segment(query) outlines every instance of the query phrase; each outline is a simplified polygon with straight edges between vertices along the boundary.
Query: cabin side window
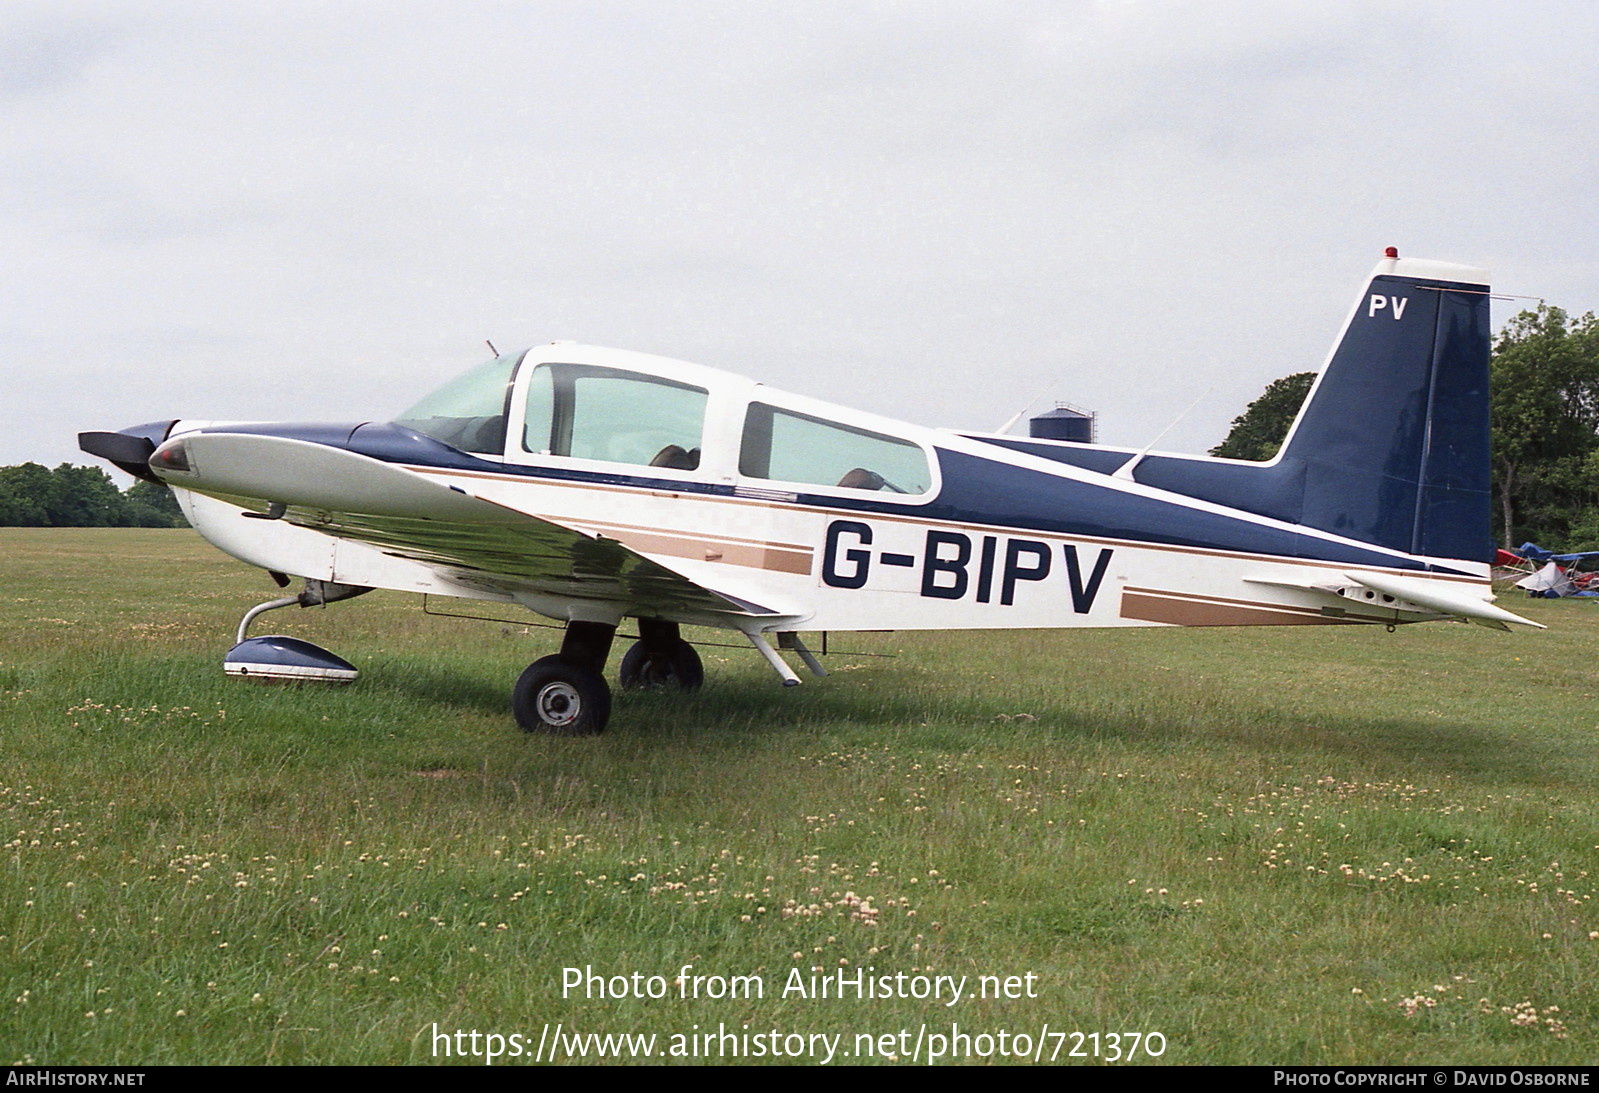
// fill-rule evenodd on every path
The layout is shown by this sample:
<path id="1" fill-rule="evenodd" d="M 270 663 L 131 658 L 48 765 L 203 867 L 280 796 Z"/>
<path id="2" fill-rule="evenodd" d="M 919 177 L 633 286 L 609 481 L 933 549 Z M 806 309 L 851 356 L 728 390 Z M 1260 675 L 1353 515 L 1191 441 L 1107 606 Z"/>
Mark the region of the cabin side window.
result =
<path id="1" fill-rule="evenodd" d="M 747 477 L 777 481 L 906 494 L 920 494 L 929 491 L 933 477 L 925 451 L 915 443 L 759 403 L 751 403 L 746 419 L 740 453 L 740 473 Z"/>
<path id="2" fill-rule="evenodd" d="M 651 376 L 604 367 L 555 363 L 539 365 L 529 378 L 522 448 L 525 452 L 680 470 L 695 470 L 699 467 L 707 390 Z"/>

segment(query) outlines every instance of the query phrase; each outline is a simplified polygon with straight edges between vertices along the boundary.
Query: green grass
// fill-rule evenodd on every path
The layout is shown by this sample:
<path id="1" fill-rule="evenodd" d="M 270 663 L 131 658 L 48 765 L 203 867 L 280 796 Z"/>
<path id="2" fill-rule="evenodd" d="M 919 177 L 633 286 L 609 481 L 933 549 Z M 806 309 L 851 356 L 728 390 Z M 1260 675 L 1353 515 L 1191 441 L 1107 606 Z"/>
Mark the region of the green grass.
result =
<path id="1" fill-rule="evenodd" d="M 538 1037 L 541 1031 L 673 1034 L 717 1029 L 826 1035 L 948 1033 L 1161 1032 L 1165 1063 L 1590 1063 L 1599 1016 L 1593 984 L 1599 953 L 1599 616 L 1589 602 L 1514 601 L 1551 630 L 1507 635 L 1467 626 L 1108 631 L 834 636 L 833 647 L 898 656 L 831 655 L 832 677 L 785 691 L 751 650 L 704 648 L 708 685 L 698 696 L 618 695 L 610 731 L 589 740 L 523 736 L 508 717 L 508 688 L 522 667 L 558 644 L 555 631 L 425 616 L 414 598 L 379 593 L 322 610 L 274 612 L 254 628 L 306 636 L 353 660 L 364 677 L 348 688 L 258 686 L 223 677 L 219 663 L 242 611 L 277 591 L 188 532 L 0 530 L 0 1063 L 426 1063 L 434 1028 Z M 939 975 L 1033 977 L 1035 997 L 933 1001 L 782 998 L 791 969 Z M 563 998 L 563 968 L 674 980 L 685 963 L 697 974 L 759 977 L 762 999 Z"/>

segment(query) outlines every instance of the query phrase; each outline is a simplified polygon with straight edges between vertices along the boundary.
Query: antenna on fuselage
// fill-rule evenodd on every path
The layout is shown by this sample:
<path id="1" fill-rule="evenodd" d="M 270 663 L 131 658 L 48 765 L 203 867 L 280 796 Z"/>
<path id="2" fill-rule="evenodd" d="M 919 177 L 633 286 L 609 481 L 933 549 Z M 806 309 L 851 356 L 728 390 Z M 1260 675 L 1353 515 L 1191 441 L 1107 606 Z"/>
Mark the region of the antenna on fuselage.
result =
<path id="1" fill-rule="evenodd" d="M 1184 410 L 1165 427 L 1150 443 L 1112 473 L 1112 477 L 1128 481 L 1136 481 L 1133 473 L 1137 465 L 1149 454 L 1162 438 L 1206 398 L 1214 390 L 1214 385 L 1204 391 Z"/>
<path id="2" fill-rule="evenodd" d="M 1017 423 L 1054 385 L 1051 384 L 1040 391 L 998 429 L 993 435 L 1006 435 Z"/>
<path id="3" fill-rule="evenodd" d="M 499 357 L 499 354 L 496 348 L 490 340 L 485 339 L 485 343 L 495 358 Z"/>

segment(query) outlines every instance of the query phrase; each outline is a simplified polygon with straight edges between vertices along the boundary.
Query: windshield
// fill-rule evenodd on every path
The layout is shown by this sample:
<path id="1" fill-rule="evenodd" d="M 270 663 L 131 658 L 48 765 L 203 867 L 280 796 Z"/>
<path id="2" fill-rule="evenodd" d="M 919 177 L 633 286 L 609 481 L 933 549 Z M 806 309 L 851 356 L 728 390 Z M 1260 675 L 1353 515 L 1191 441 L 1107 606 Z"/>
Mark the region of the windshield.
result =
<path id="1" fill-rule="evenodd" d="M 488 361 L 433 392 L 395 419 L 397 423 L 469 453 L 504 455 L 506 420 L 511 381 L 525 350 Z"/>

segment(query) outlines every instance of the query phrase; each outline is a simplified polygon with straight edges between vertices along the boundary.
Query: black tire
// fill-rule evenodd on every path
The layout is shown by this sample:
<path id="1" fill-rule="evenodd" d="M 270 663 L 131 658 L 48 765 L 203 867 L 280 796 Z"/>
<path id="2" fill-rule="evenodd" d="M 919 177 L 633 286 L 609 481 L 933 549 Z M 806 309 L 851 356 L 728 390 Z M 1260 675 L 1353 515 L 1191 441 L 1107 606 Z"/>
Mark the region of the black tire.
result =
<path id="1" fill-rule="evenodd" d="M 611 697 L 609 687 L 601 675 L 589 668 L 569 664 L 553 654 L 534 662 L 521 674 L 513 690 L 512 707 L 517 723 L 523 731 L 567 736 L 590 735 L 604 731 L 610 714 Z"/>
<path id="2" fill-rule="evenodd" d="M 619 681 L 622 688 L 630 690 L 669 690 L 694 691 L 700 688 L 704 679 L 702 663 L 694 647 L 683 639 L 674 639 L 669 643 L 652 649 L 642 641 L 634 643 L 624 656 L 619 667 Z"/>

